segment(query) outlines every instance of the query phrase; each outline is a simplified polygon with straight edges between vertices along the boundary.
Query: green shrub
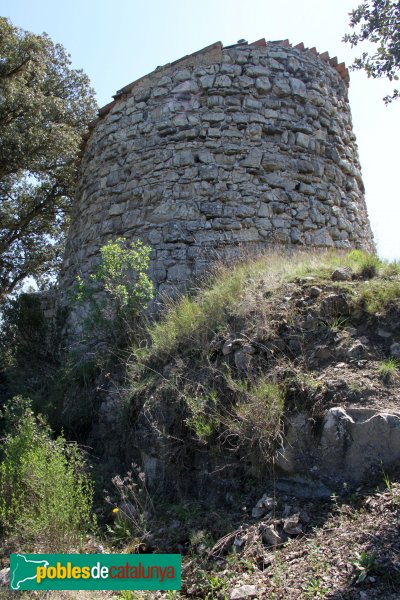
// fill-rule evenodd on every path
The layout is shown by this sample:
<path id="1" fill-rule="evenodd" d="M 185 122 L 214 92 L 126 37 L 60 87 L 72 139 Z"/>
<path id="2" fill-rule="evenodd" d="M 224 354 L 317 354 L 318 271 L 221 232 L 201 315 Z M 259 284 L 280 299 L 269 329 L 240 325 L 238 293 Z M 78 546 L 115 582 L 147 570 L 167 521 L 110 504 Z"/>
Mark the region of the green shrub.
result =
<path id="1" fill-rule="evenodd" d="M 0 519 L 5 537 L 21 551 L 34 551 L 61 552 L 75 547 L 93 522 L 90 515 L 93 492 L 91 480 L 85 470 L 84 459 L 77 445 L 66 441 L 62 435 L 52 440 L 50 429 L 44 421 L 35 417 L 27 404 L 21 412 L 21 398 L 13 399 L 19 409 L 14 413 L 19 418 L 5 438 L 0 465 Z"/>
<path id="2" fill-rule="evenodd" d="M 89 309 L 86 325 L 89 331 L 96 331 L 97 338 L 101 329 L 108 336 L 125 338 L 126 333 L 131 333 L 138 316 L 147 306 L 154 296 L 154 287 L 147 274 L 149 268 L 151 248 L 138 241 L 127 244 L 125 239 L 120 237 L 114 241 L 110 241 L 100 249 L 101 258 L 100 263 L 86 282 L 78 275 L 75 288 L 75 300 L 82 304 L 87 304 Z"/>
<path id="3" fill-rule="evenodd" d="M 361 293 L 361 303 L 365 310 L 371 314 L 385 310 L 388 306 L 390 304 L 397 302 L 400 298 L 400 281 L 390 281 L 382 279 L 378 279 L 365 283 Z"/>
<path id="4" fill-rule="evenodd" d="M 197 438 L 205 442 L 217 431 L 220 425 L 220 418 L 218 413 L 219 407 L 218 408 L 219 401 L 215 391 L 212 391 L 207 395 L 196 394 L 198 395 L 184 393 L 183 395 L 189 414 L 186 420 L 187 425 L 193 430 Z"/>
<path id="5" fill-rule="evenodd" d="M 62 424 L 75 434 L 81 436 L 92 427 L 99 404 L 99 391 L 109 384 L 109 376 L 125 366 L 126 354 L 130 345 L 136 338 L 141 329 L 140 325 L 143 313 L 154 296 L 154 286 L 147 274 L 149 268 L 151 248 L 138 241 L 128 244 L 124 238 L 120 237 L 114 241 L 110 241 L 100 249 L 100 263 L 85 281 L 78 276 L 74 288 L 72 306 L 74 302 L 83 306 L 87 317 L 84 321 L 82 345 L 77 345 L 64 360 L 59 373 L 59 378 L 52 386 L 51 395 L 61 401 L 62 411 Z"/>
<path id="6" fill-rule="evenodd" d="M 277 383 L 271 382 L 266 378 L 262 377 L 253 383 L 248 380 L 234 380 L 228 377 L 228 383 L 237 396 L 238 400 L 224 420 L 226 431 L 225 436 L 236 446 L 247 450 L 247 452 L 257 450 L 263 458 L 270 458 L 275 446 L 281 435 L 281 428 L 284 409 L 284 392 Z"/>
<path id="7" fill-rule="evenodd" d="M 360 277 L 371 279 L 377 275 L 379 270 L 383 267 L 384 263 L 374 254 L 367 253 L 361 250 L 352 250 L 347 254 L 346 261 L 356 272 Z"/>
<path id="8" fill-rule="evenodd" d="M 392 383 L 396 379 L 398 375 L 399 363 L 397 359 L 393 357 L 389 357 L 381 362 L 378 366 L 377 371 L 380 378 L 386 383 Z"/>

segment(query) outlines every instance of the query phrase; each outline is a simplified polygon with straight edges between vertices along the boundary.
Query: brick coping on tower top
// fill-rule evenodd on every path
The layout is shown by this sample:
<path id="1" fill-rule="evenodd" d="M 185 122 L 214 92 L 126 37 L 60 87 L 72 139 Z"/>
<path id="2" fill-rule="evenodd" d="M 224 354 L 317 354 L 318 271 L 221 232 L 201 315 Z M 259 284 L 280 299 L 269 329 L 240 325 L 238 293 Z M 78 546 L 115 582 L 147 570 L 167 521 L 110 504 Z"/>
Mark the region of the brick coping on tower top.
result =
<path id="1" fill-rule="evenodd" d="M 331 58 L 328 51 L 320 53 L 317 51 L 316 47 L 306 48 L 302 42 L 293 46 L 288 39 L 271 41 L 267 42 L 265 38 L 262 38 L 249 44 L 247 41 L 241 41 L 236 44 L 225 46 L 219 41 L 205 47 L 195 52 L 180 58 L 170 63 L 158 67 L 153 71 L 128 84 L 116 92 L 112 101 L 102 107 L 98 111 L 98 117 L 89 124 L 89 131 L 83 136 L 82 151 L 83 151 L 92 129 L 107 115 L 118 102 L 126 97 L 140 82 L 144 82 L 155 73 L 159 73 L 183 62 L 196 57 L 202 54 L 206 54 L 215 50 L 230 49 L 240 47 L 264 47 L 278 45 L 289 48 L 294 48 L 306 52 L 310 52 L 325 62 L 330 64 L 338 73 L 348 86 L 350 81 L 349 72 L 344 62 L 338 63 L 337 57 Z"/>

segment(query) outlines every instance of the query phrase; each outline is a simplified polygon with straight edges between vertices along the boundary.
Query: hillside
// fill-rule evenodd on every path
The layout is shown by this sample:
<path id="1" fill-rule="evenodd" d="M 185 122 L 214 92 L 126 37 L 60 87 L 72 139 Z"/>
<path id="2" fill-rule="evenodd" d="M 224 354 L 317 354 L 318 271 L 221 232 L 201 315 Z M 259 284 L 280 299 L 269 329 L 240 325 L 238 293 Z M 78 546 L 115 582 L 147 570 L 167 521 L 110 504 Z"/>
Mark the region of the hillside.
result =
<path id="1" fill-rule="evenodd" d="M 398 597 L 400 562 L 399 532 L 400 390 L 400 268 L 359 251 L 347 253 L 311 252 L 288 255 L 275 252 L 232 265 L 222 264 L 193 292 L 167 304 L 156 321 L 142 323 L 114 375 L 107 373 L 107 394 L 103 393 L 97 419 L 89 437 L 98 485 L 104 485 L 105 463 L 122 475 L 132 462 L 137 465 L 126 478 L 115 479 L 108 505 L 98 494 L 96 508 L 101 529 L 87 539 L 85 551 L 97 551 L 99 542 L 109 552 L 177 552 L 183 555 L 183 587 L 181 593 L 121 593 L 124 600 L 155 597 L 224 599 L 269 598 L 394 599 Z M 92 593 L 81 598 L 112 597 L 111 593 Z M 117 517 L 111 520 L 109 504 L 118 508 Z M 75 597 L 55 592 L 49 598 Z"/>
<path id="2" fill-rule="evenodd" d="M 174 479 L 179 478 L 179 464 L 174 455 L 179 452 L 186 462 L 181 477 L 187 482 L 196 470 L 201 471 L 198 454 L 206 455 L 209 462 L 236 462 L 236 469 L 245 462 L 255 476 L 265 475 L 293 417 L 304 413 L 316 433 L 329 409 L 340 407 L 362 415 L 399 410 L 397 361 L 399 350 L 398 300 L 400 285 L 397 265 L 387 265 L 368 255 L 354 251 L 347 255 L 327 254 L 297 254 L 289 258 L 279 255 L 269 255 L 234 267 L 222 266 L 211 281 L 194 297 L 185 296 L 171 307 L 161 321 L 149 327 L 150 344 L 133 350 L 135 357 L 130 366 L 130 403 L 136 419 L 132 439 L 146 440 L 146 447 L 152 447 L 151 456 L 157 460 L 157 447 L 163 457 L 157 479 L 168 472 L 168 452 L 171 451 Z"/>
<path id="3" fill-rule="evenodd" d="M 153 477 L 165 479 L 164 490 L 168 490 L 168 480 L 183 490 L 192 489 L 200 505 L 206 501 L 216 515 L 229 515 L 242 531 L 230 536 L 211 553 L 213 557 L 222 555 L 218 568 L 224 573 L 215 575 L 215 563 L 208 576 L 209 597 L 225 597 L 234 586 L 229 561 L 247 564 L 247 570 L 257 570 L 247 579 L 257 585 L 257 597 L 358 597 L 359 585 L 351 588 L 354 554 L 365 550 L 368 557 L 377 551 L 382 577 L 363 583 L 369 597 L 395 597 L 398 563 L 395 536 L 398 526 L 396 519 L 396 487 L 387 488 L 384 495 L 362 487 L 365 481 L 383 481 L 380 447 L 387 445 L 382 437 L 374 441 L 371 429 L 367 446 L 360 447 L 363 470 L 353 456 L 353 486 L 342 477 L 332 477 L 333 472 L 349 474 L 343 454 L 331 458 L 335 448 L 317 448 L 312 455 L 320 470 L 303 468 L 299 485 L 287 487 L 288 476 L 275 452 L 286 445 L 292 421 L 301 413 L 313 424 L 307 434 L 318 439 L 328 410 L 339 406 L 352 415 L 390 413 L 398 417 L 392 434 L 398 441 L 386 460 L 399 464 L 399 388 L 398 359 L 400 284 L 398 266 L 383 264 L 374 257 L 354 251 L 346 255 L 330 254 L 268 255 L 239 266 L 221 266 L 212 281 L 191 298 L 186 297 L 174 304 L 159 323 L 150 328 L 151 345 L 144 351 L 138 352 L 131 369 L 131 391 L 137 419 L 136 435 L 152 458 L 152 469 L 161 456 L 162 464 Z M 223 532 L 215 515 L 210 525 L 195 524 L 194 532 L 188 519 L 189 539 L 203 537 L 203 543 L 183 543 L 194 561 L 193 550 L 212 545 Z M 331 498 L 319 499 L 318 487 L 309 486 L 310 471 L 330 486 Z M 277 500 L 277 510 L 252 510 L 263 493 Z M 278 546 L 287 541 L 277 553 L 271 555 L 271 537 L 262 532 L 275 520 Z M 187 585 L 186 595 L 201 597 L 205 593 L 199 580 L 196 585 Z M 292 536 L 285 520 L 300 513 L 291 530 L 299 534 Z M 263 570 L 261 590 L 257 566 Z M 328 462 L 328 473 L 324 472 L 324 461 Z M 305 506 L 306 520 L 300 517 Z M 234 514 L 240 506 L 243 515 Z"/>

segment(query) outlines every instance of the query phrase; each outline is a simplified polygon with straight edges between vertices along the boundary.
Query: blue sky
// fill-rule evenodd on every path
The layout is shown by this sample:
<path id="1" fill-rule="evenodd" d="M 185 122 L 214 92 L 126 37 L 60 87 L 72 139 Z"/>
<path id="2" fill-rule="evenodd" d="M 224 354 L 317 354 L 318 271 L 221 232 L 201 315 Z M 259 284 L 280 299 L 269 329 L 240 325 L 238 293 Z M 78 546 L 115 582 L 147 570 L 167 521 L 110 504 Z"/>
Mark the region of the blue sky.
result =
<path id="1" fill-rule="evenodd" d="M 117 89 L 162 65 L 218 41 L 227 46 L 243 38 L 251 42 L 263 37 L 272 40 L 288 38 L 293 45 L 302 42 L 308 47 L 316 46 L 319 52 L 327 51 L 349 65 L 363 47 L 352 49 L 340 40 L 348 30 L 348 13 L 360 2 L 344 0 L 229 0 L 113 0 L 71 0 L 64 2 L 53 0 L 0 0 L 1 14 L 11 19 L 13 24 L 37 33 L 47 32 L 53 41 L 62 43 L 71 55 L 73 66 L 84 70 L 90 78 L 100 105 L 107 104 Z M 391 90 L 391 84 L 385 81 L 369 80 L 363 73 L 355 72 L 351 74 L 350 101 L 365 185 L 367 205 L 379 253 L 383 257 L 400 259 L 400 203 L 398 182 L 400 126 L 400 100 L 386 108 L 381 98 Z"/>

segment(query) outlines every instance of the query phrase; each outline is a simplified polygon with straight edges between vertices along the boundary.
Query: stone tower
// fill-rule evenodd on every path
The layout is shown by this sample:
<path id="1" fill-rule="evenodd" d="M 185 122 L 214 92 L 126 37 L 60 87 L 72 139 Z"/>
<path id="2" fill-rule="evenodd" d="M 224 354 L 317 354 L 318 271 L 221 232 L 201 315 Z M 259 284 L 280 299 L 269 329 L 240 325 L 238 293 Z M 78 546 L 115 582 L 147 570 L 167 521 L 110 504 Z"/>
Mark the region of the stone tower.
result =
<path id="1" fill-rule="evenodd" d="M 101 109 L 86 141 L 82 159 L 80 183 L 73 213 L 63 270 L 62 287 L 67 290 L 79 272 L 84 278 L 99 260 L 99 247 L 117 236 L 143 240 L 153 248 L 151 275 L 159 291 L 167 293 L 182 287 L 206 269 L 215 257 L 231 258 L 246 250 L 257 251 L 278 243 L 293 247 L 374 248 L 364 198 L 364 192 L 348 100 L 348 73 L 343 63 L 300 44 L 292 47 L 288 41 L 270 42 L 260 40 L 252 44 L 240 43 L 225 48 L 219 42 L 163 67 L 119 90 L 111 103 Z"/>

